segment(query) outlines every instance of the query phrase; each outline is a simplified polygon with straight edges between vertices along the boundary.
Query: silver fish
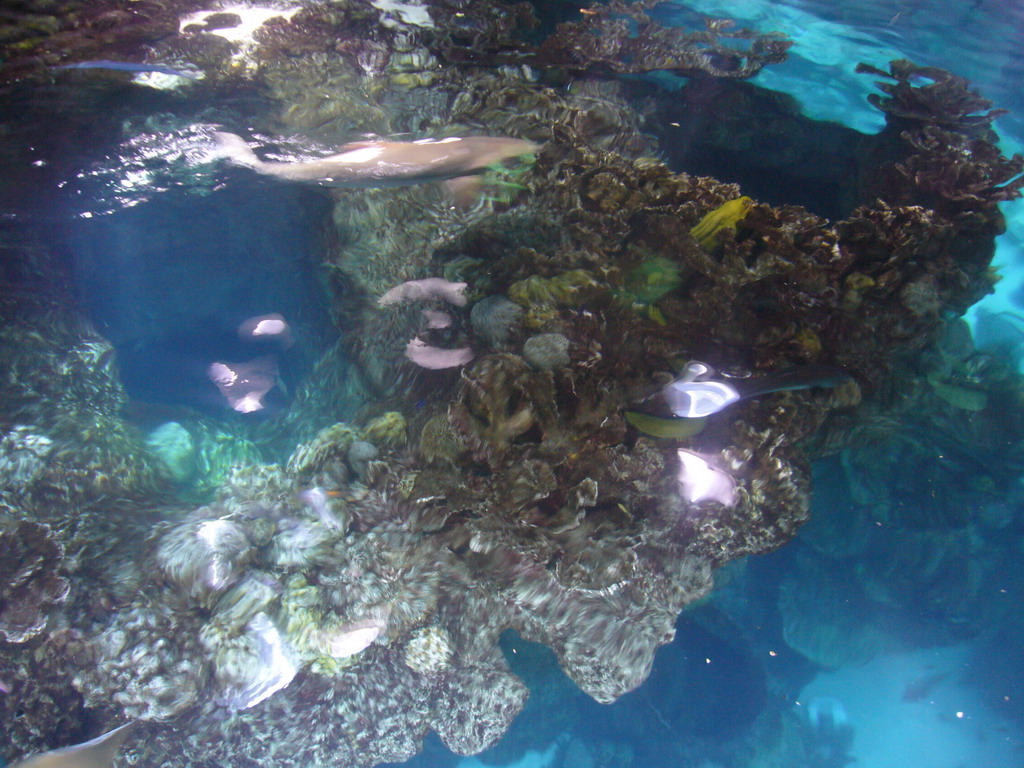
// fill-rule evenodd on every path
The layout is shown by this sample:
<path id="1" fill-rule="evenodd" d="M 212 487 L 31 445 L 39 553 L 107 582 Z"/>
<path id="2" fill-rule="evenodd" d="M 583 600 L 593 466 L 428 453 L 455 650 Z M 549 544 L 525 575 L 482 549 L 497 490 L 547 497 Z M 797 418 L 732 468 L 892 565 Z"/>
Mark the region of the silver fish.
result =
<path id="1" fill-rule="evenodd" d="M 390 141 L 362 141 L 343 145 L 341 153 L 318 159 L 292 162 L 272 162 L 261 160 L 240 136 L 225 132 L 215 132 L 214 137 L 218 145 L 218 155 L 226 157 L 233 163 L 283 180 L 318 183 L 329 187 L 364 187 L 404 186 L 450 179 L 475 174 L 490 166 L 518 156 L 536 153 L 540 146 L 531 141 L 506 137 L 478 137 L 427 139 L 406 142 Z"/>

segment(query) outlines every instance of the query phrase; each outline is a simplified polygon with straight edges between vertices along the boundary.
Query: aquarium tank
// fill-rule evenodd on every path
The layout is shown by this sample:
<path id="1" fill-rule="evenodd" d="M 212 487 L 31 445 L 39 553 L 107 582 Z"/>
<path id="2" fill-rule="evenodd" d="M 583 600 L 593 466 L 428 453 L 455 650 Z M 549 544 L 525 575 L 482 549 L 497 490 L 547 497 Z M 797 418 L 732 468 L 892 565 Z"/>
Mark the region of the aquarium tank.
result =
<path id="1" fill-rule="evenodd" d="M 1024 110 L 1024 3 L 1007 0 L 6 0 L 0 9 L 0 767 L 26 768 L 1020 768 L 1024 763 Z"/>

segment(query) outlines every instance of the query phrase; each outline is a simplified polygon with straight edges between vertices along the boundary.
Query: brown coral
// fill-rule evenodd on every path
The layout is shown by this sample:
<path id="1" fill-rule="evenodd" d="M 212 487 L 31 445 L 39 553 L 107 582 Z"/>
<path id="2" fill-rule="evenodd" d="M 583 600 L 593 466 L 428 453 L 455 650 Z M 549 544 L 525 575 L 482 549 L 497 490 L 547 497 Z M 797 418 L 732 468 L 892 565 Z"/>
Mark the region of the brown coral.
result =
<path id="1" fill-rule="evenodd" d="M 46 626 L 50 610 L 67 598 L 70 588 L 68 580 L 58 574 L 64 549 L 52 538 L 49 526 L 22 520 L 0 530 L 0 596 L 0 638 L 12 643 L 23 643 L 42 633 Z"/>

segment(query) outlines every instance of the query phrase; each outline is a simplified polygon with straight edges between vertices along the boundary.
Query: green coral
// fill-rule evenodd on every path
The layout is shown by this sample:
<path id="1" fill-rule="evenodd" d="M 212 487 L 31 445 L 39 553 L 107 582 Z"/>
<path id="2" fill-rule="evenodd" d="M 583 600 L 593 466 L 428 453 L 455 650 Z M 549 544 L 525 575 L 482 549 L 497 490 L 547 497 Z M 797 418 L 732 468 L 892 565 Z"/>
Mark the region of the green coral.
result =
<path id="1" fill-rule="evenodd" d="M 536 162 L 536 155 L 532 153 L 520 156 L 514 164 L 496 163 L 487 167 L 483 173 L 481 186 L 483 199 L 492 204 L 508 204 L 514 202 L 521 192 L 528 190 L 528 186 L 523 183 L 526 175 L 532 170 Z"/>
<path id="2" fill-rule="evenodd" d="M 352 443 L 361 438 L 359 430 L 343 422 L 339 422 L 331 426 L 323 429 L 311 441 L 298 445 L 288 460 L 288 472 L 293 475 L 304 477 L 324 469 L 329 463 L 337 461 L 344 462 L 348 448 Z"/>
<path id="3" fill-rule="evenodd" d="M 590 272 L 580 269 L 565 272 L 557 276 L 548 278 L 535 275 L 514 283 L 509 287 L 508 294 L 511 300 L 526 308 L 538 305 L 561 306 L 575 307 L 580 303 L 580 292 L 586 288 L 600 285 Z"/>
<path id="4" fill-rule="evenodd" d="M 670 259 L 662 257 L 654 257 L 646 260 L 629 272 L 625 278 L 623 289 L 616 294 L 618 298 L 657 323 L 664 325 L 666 321 L 654 302 L 677 288 L 682 284 L 681 266 Z"/>
<path id="5" fill-rule="evenodd" d="M 522 322 L 528 327 L 541 328 L 557 316 L 557 307 L 576 307 L 580 306 L 587 291 L 599 287 L 600 284 L 588 270 L 574 269 L 553 277 L 545 277 L 534 275 L 514 283 L 508 288 L 508 297 L 517 304 L 528 310 Z"/>
<path id="6" fill-rule="evenodd" d="M 172 421 L 161 425 L 148 434 L 146 441 L 147 448 L 158 458 L 175 483 L 180 484 L 188 483 L 194 476 L 196 471 L 197 445 L 191 433 L 178 422 Z"/>
<path id="7" fill-rule="evenodd" d="M 310 664 L 311 670 L 318 674 L 331 675 L 352 663 L 353 658 L 337 659 L 324 652 L 322 637 L 325 620 L 323 595 L 319 588 L 309 584 L 303 576 L 295 573 L 286 580 L 280 599 L 279 623 L 288 640 L 289 645 L 303 661 Z"/>

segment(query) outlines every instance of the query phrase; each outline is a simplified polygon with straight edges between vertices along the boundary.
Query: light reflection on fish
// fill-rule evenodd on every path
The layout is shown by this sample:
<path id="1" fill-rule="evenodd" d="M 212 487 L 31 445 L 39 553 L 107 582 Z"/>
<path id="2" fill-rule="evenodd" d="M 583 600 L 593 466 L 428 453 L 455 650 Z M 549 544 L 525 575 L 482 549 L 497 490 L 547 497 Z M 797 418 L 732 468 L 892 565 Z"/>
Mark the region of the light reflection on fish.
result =
<path id="1" fill-rule="evenodd" d="M 163 65 L 140 62 L 127 62 L 107 60 L 93 60 L 52 66 L 51 69 L 58 70 L 72 70 L 99 69 L 140 73 L 147 73 L 152 72 L 166 74 L 193 80 L 199 79 L 199 75 L 193 73 Z"/>
<path id="2" fill-rule="evenodd" d="M 260 159 L 240 135 L 218 131 L 214 135 L 221 156 L 227 157 L 233 163 L 282 180 L 318 183 L 330 187 L 364 187 L 404 186 L 451 179 L 480 173 L 488 167 L 519 156 L 536 153 L 540 146 L 532 141 L 507 137 L 490 137 L 478 136 L 461 138 L 427 139 L 412 141 L 362 141 L 343 145 L 341 153 L 318 159 L 290 162 L 271 162 Z"/>
<path id="3" fill-rule="evenodd" d="M 786 371 L 748 378 L 712 379 L 716 372 L 708 365 L 695 360 L 687 364 L 683 376 L 667 385 L 661 392 L 669 408 L 677 417 L 690 418 L 699 418 L 713 415 L 740 400 L 774 392 L 822 387 L 834 387 L 851 379 L 850 375 L 838 368 L 814 365 L 806 366 Z"/>

